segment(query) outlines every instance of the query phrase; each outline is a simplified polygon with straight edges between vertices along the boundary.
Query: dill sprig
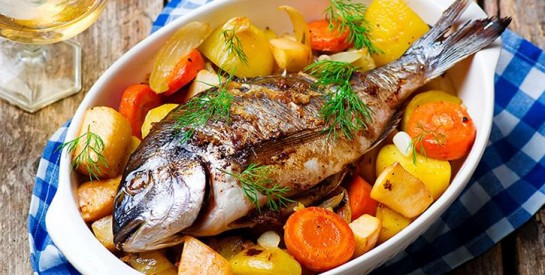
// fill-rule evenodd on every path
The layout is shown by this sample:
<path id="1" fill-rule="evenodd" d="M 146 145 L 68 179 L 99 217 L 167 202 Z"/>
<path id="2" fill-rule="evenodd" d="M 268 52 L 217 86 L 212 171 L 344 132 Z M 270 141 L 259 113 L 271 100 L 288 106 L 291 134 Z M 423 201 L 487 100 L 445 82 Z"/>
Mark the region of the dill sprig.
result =
<path id="1" fill-rule="evenodd" d="M 194 97 L 185 104 L 179 107 L 183 109 L 182 113 L 176 117 L 176 123 L 175 127 L 182 130 L 182 142 L 186 142 L 194 135 L 196 128 L 204 126 L 209 121 L 217 121 L 230 118 L 230 110 L 234 96 L 227 91 L 227 89 L 232 80 L 233 74 L 229 74 L 229 75 L 224 82 L 220 73 L 218 74 L 219 82 L 222 84 L 215 86 L 217 88 L 213 93 L 212 91 L 202 96 Z"/>
<path id="2" fill-rule="evenodd" d="M 369 34 L 371 26 L 365 18 L 366 6 L 360 3 L 354 3 L 350 0 L 330 0 L 329 5 L 324 12 L 329 20 L 329 29 L 337 29 L 340 33 L 347 29 L 349 30 L 348 42 L 354 43 L 354 47 L 358 49 L 365 48 L 372 54 L 382 52 L 374 46 L 370 39 Z"/>
<path id="3" fill-rule="evenodd" d="M 340 129 L 344 136 L 349 139 L 354 139 L 354 132 L 368 129 L 367 123 L 372 121 L 372 111 L 357 95 L 353 90 L 350 81 L 351 77 L 358 68 L 349 63 L 337 61 L 325 60 L 314 62 L 303 70 L 318 79 L 314 86 L 324 93 L 325 102 L 320 110 L 320 114 L 327 126 L 326 131 L 328 131 L 330 136 L 337 137 L 337 129 Z"/>
<path id="4" fill-rule="evenodd" d="M 66 142 L 60 145 L 56 150 L 61 150 L 66 149 L 69 154 L 75 151 L 80 142 L 84 142 L 82 150 L 72 159 L 71 164 L 72 168 L 76 170 L 85 162 L 90 182 L 94 179 L 99 179 L 100 169 L 99 165 L 101 164 L 106 167 L 108 167 L 105 157 L 102 154 L 105 148 L 104 142 L 100 136 L 90 131 L 90 125 L 87 126 L 87 131 L 78 137 L 71 141 Z"/>
<path id="5" fill-rule="evenodd" d="M 271 170 L 269 166 L 264 166 L 257 164 L 251 164 L 239 174 L 230 173 L 223 170 L 219 170 L 233 177 L 239 181 L 246 197 L 254 204 L 259 212 L 261 212 L 261 207 L 259 201 L 259 193 L 265 196 L 267 201 L 266 202 L 267 208 L 273 211 L 278 211 L 281 206 L 285 206 L 289 202 L 294 202 L 291 199 L 284 197 L 290 189 L 287 187 L 282 187 L 273 183 L 273 182 L 269 177 Z"/>
<path id="6" fill-rule="evenodd" d="M 243 49 L 242 44 L 239 38 L 236 33 L 236 26 L 232 27 L 234 28 L 224 30 L 221 34 L 225 40 L 226 46 L 227 44 L 227 49 L 229 54 L 235 54 L 243 63 L 248 64 L 248 58 L 246 54 Z"/>
<path id="7" fill-rule="evenodd" d="M 417 153 L 419 153 L 427 158 L 427 154 L 424 147 L 424 139 L 429 135 L 431 135 L 436 143 L 442 145 L 446 142 L 446 135 L 439 133 L 435 130 L 425 129 L 421 123 L 417 123 L 417 128 L 421 131 L 420 134 L 413 138 L 412 138 L 407 150 L 412 150 L 412 157 L 413 165 L 417 163 L 416 157 Z M 417 147 L 420 147 L 420 150 L 417 150 Z"/>

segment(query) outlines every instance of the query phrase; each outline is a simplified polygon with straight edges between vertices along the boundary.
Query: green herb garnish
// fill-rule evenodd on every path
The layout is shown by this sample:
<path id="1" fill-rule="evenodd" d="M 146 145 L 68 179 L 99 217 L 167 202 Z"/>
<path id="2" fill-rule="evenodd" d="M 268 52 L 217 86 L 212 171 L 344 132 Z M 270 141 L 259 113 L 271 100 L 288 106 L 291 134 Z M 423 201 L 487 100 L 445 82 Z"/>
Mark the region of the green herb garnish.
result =
<path id="1" fill-rule="evenodd" d="M 236 27 L 235 25 L 232 29 L 228 29 L 223 31 L 222 32 L 223 37 L 227 46 L 228 53 L 231 54 L 235 54 L 243 63 L 248 64 L 248 59 L 246 54 L 243 49 L 242 44 L 239 38 L 236 33 Z"/>
<path id="2" fill-rule="evenodd" d="M 370 54 L 378 53 L 382 52 L 374 46 L 371 41 L 369 36 L 370 28 L 370 24 L 365 19 L 366 6 L 360 3 L 354 3 L 350 0 L 330 0 L 328 6 L 325 11 L 326 16 L 329 20 L 329 29 L 336 29 L 342 33 L 345 29 L 349 30 L 348 42 L 354 43 L 354 47 L 358 49 L 367 48 Z"/>
<path id="3" fill-rule="evenodd" d="M 315 85 L 317 89 L 323 92 L 326 100 L 320 111 L 320 115 L 324 120 L 327 126 L 326 131 L 328 131 L 330 136 L 336 137 L 338 127 L 347 139 L 354 139 L 354 132 L 368 129 L 367 123 L 372 121 L 372 111 L 357 95 L 353 90 L 350 81 L 351 77 L 358 68 L 349 63 L 337 61 L 325 60 L 314 62 L 306 67 L 304 71 L 317 78 Z"/>
<path id="4" fill-rule="evenodd" d="M 66 148 L 68 153 L 74 152 L 80 142 L 84 142 L 83 148 L 72 160 L 71 164 L 73 169 L 78 169 L 81 164 L 86 164 L 90 182 L 94 179 L 99 179 L 100 169 L 99 164 L 108 167 L 105 157 L 102 154 L 105 148 L 104 142 L 100 136 L 90 131 L 90 125 L 88 125 L 87 131 L 78 137 L 71 141 L 66 142 L 60 145 L 56 150 L 62 150 Z"/>
<path id="5" fill-rule="evenodd" d="M 175 127 L 182 130 L 182 142 L 186 142 L 194 135 L 196 128 L 204 126 L 209 120 L 217 121 L 230 118 L 230 109 L 234 96 L 227 91 L 227 89 L 232 79 L 233 75 L 231 74 L 227 77 L 226 81 L 222 81 L 220 73 L 218 74 L 220 85 L 215 86 L 216 90 L 213 92 L 209 92 L 203 96 L 194 97 L 185 104 L 179 107 L 183 109 L 183 111 L 176 119 Z"/>
<path id="6" fill-rule="evenodd" d="M 417 163 L 416 157 L 417 153 L 417 144 L 420 148 L 420 154 L 427 158 L 427 155 L 424 146 L 424 138 L 429 135 L 431 135 L 436 143 L 442 145 L 446 142 L 446 135 L 437 133 L 437 130 L 431 130 L 425 129 L 421 123 L 417 123 L 417 128 L 421 130 L 421 133 L 411 140 L 407 149 L 408 150 L 412 150 L 412 157 L 413 165 Z"/>
<path id="7" fill-rule="evenodd" d="M 261 194 L 265 196 L 267 200 L 266 204 L 268 208 L 273 211 L 278 211 L 281 206 L 285 206 L 289 202 L 294 202 L 290 199 L 283 196 L 291 189 L 286 187 L 282 187 L 273 183 L 273 182 L 269 177 L 271 170 L 269 166 L 263 166 L 256 164 L 251 164 L 239 174 L 230 173 L 222 170 L 221 171 L 237 179 L 241 185 L 245 195 L 256 207 L 259 213 L 261 210 L 258 195 Z"/>

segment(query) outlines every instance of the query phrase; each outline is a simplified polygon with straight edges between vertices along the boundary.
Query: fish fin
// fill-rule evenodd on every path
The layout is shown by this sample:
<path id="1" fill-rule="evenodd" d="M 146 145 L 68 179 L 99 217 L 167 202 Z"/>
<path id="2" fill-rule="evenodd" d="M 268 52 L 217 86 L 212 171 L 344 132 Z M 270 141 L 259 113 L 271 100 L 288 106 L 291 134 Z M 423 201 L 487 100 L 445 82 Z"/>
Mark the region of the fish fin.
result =
<path id="1" fill-rule="evenodd" d="M 442 38 L 452 27 L 454 23 L 469 6 L 471 2 L 470 0 L 459 0 L 456 1 L 444 11 L 442 15 L 432 28 L 431 30 L 413 44 L 407 51 L 405 55 L 411 54 L 418 51 L 421 51 L 426 48 L 433 44 Z"/>
<path id="2" fill-rule="evenodd" d="M 450 32 L 452 27 L 471 2 L 470 0 L 456 0 L 448 9 L 444 11 L 441 17 L 428 33 L 413 44 L 404 55 L 419 55 L 423 57 L 425 61 L 427 74 L 426 77 L 429 80 L 441 75 L 459 61 L 489 45 L 497 39 L 509 24 L 512 18 L 508 17 L 502 18 L 493 17 L 476 20 L 470 20 L 465 23 L 454 32 Z"/>
<path id="3" fill-rule="evenodd" d="M 367 150 L 368 151 L 372 150 L 374 148 L 384 140 L 391 132 L 395 130 L 401 121 L 403 116 L 403 110 L 406 108 L 401 108 L 396 112 L 395 112 L 388 122 L 386 124 L 384 129 L 385 129 L 371 145 Z"/>
<path id="4" fill-rule="evenodd" d="M 510 17 L 501 18 L 495 17 L 488 18 L 477 20 L 467 22 L 443 41 L 437 43 L 441 51 L 435 56 L 429 57 L 427 65 L 427 78 L 432 79 L 442 74 L 456 63 L 461 60 L 470 55 L 489 45 L 496 40 L 507 27 L 511 21 Z"/>

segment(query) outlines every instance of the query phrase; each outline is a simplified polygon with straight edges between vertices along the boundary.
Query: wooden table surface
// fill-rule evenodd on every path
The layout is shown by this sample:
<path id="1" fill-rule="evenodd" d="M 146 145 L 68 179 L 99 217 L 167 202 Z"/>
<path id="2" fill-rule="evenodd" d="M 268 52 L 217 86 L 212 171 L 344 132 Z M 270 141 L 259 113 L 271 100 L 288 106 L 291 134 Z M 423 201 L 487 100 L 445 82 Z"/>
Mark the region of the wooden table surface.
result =
<path id="1" fill-rule="evenodd" d="M 98 22 L 89 29 L 75 38 L 83 47 L 83 92 L 49 106 L 34 114 L 28 114 L 0 100 L 0 174 L 5 177 L 0 183 L 0 274 L 31 274 L 27 227 L 27 218 L 30 199 L 39 158 L 47 140 L 57 128 L 71 118 L 86 93 L 101 74 L 126 51 L 148 35 L 152 23 L 163 7 L 163 0 L 111 0 Z M 466 263 L 452 272 L 452 274 L 545 274 L 545 210 L 543 209 L 522 227 L 481 256 Z M 478 2 L 490 15 L 513 16 L 510 28 L 522 36 L 545 49 L 545 0 L 482 0 Z"/>

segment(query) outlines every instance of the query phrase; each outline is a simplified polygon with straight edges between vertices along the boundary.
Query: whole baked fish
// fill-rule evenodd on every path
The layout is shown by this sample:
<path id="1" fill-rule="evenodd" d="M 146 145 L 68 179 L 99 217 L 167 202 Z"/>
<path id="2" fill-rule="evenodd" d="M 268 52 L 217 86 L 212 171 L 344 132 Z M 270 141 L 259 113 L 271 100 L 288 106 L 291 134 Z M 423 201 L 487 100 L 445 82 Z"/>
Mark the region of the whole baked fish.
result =
<path id="1" fill-rule="evenodd" d="M 285 195 L 293 198 L 318 186 L 325 179 L 343 172 L 347 166 L 357 160 L 389 131 L 395 114 L 412 92 L 434 78 L 442 74 L 460 60 L 490 44 L 500 35 L 510 22 L 510 18 L 489 18 L 467 22 L 453 32 L 451 27 L 471 1 L 458 0 L 444 12 L 436 25 L 398 60 L 369 72 L 354 74 L 351 80 L 353 89 L 372 111 L 368 129 L 357 132 L 352 140 L 341 135 L 333 139 L 324 132 L 325 124 L 319 113 L 325 99 L 313 86 L 313 80 L 302 75 L 274 76 L 230 83 L 228 92 L 234 96 L 229 119 L 208 121 L 203 127 L 196 128 L 192 137 L 185 141 L 180 133 L 188 129 L 177 127 L 176 121 L 184 107 L 175 110 L 153 128 L 130 159 L 125 171 L 116 197 L 113 224 L 114 240 L 118 248 L 131 252 L 152 250 L 177 244 L 185 234 L 200 236 L 215 235 L 230 229 L 249 225 L 244 217 L 255 212 L 256 205 L 247 198 L 241 184 L 235 176 L 251 164 L 260 164 L 271 168 L 268 177 L 271 183 L 290 191 Z M 260 203 L 265 204 L 266 196 L 259 196 Z M 213 88 L 204 93 L 217 92 Z"/>

